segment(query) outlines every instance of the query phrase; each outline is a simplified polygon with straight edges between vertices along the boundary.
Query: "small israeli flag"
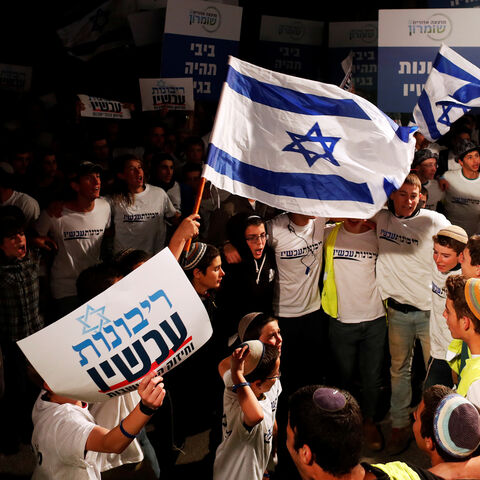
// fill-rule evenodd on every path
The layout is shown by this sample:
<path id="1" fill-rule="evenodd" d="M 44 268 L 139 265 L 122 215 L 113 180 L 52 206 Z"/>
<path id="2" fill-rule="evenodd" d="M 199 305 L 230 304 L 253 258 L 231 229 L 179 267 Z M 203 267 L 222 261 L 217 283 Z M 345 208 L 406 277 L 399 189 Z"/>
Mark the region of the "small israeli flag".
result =
<path id="1" fill-rule="evenodd" d="M 218 187 L 238 195 L 256 200 L 289 212 L 326 217 L 370 218 L 383 206 L 390 193 L 401 185 L 409 171 L 414 152 L 413 128 L 399 126 L 367 100 L 335 86 L 270 71 L 230 56 L 228 76 L 224 85 L 212 135 L 204 177 Z"/>
<path id="2" fill-rule="evenodd" d="M 435 141 L 443 135 L 448 132 L 452 123 L 474 107 L 480 107 L 480 69 L 450 48 L 442 44 L 424 88 L 414 109 L 413 115 L 420 132 L 431 141 Z"/>

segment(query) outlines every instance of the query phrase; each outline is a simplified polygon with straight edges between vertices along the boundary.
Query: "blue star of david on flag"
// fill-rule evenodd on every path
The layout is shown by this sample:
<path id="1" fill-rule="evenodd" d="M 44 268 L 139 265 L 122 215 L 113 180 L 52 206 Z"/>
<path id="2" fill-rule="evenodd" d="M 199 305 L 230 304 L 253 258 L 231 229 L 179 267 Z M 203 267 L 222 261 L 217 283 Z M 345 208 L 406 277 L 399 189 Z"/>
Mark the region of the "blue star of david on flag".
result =
<path id="1" fill-rule="evenodd" d="M 105 306 L 95 309 L 87 304 L 85 314 L 81 316 L 76 318 L 83 326 L 82 334 L 86 334 L 95 331 L 101 331 L 103 325 L 112 322 L 104 314 L 105 310 Z"/>
<path id="2" fill-rule="evenodd" d="M 436 102 L 436 106 L 437 105 L 441 106 L 442 110 L 441 114 L 436 121 L 449 127 L 450 127 L 453 122 L 459 117 L 458 113 L 453 112 L 453 120 L 450 119 L 449 114 L 453 108 L 458 108 L 462 109 L 462 113 L 460 115 L 467 113 L 470 109 L 469 107 L 459 104 L 451 102 Z"/>
<path id="3" fill-rule="evenodd" d="M 340 140 L 340 137 L 331 137 L 323 136 L 320 128 L 317 122 L 316 122 L 305 135 L 294 133 L 287 131 L 286 132 L 293 141 L 281 150 L 295 152 L 302 154 L 310 167 L 312 167 L 319 158 L 323 158 L 336 166 L 339 166 L 338 161 L 334 158 L 333 153 L 336 143 Z M 324 153 L 322 155 L 316 151 L 308 149 L 302 144 L 306 142 L 319 143 L 323 149 Z"/>

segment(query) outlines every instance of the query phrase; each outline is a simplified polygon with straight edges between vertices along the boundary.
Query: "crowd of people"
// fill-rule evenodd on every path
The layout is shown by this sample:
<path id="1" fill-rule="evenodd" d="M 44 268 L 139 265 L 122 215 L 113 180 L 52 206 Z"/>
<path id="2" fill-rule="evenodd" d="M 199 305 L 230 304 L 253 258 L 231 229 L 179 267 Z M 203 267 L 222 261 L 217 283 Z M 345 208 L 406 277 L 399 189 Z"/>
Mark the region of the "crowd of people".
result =
<path id="1" fill-rule="evenodd" d="M 186 122 L 184 117 L 164 113 L 131 121 L 89 120 L 73 114 L 72 122 L 52 127 L 40 105 L 31 103 L 31 114 L 0 132 L 8 148 L 0 164 L 0 341 L 3 360 L 0 379 L 0 420 L 10 435 L 0 438 L 0 453 L 12 454 L 31 440 L 37 461 L 34 478 L 123 478 L 134 478 L 136 465 L 145 466 L 140 478 L 169 478 L 177 453 L 196 424 L 211 430 L 205 469 L 213 479 L 295 478 L 297 469 L 302 478 L 405 478 L 412 470 L 421 478 L 480 478 L 480 466 L 474 457 L 480 442 L 480 250 L 480 147 L 475 115 L 464 115 L 438 143 L 428 142 L 418 131 L 411 173 L 374 218 L 322 218 L 288 212 L 205 185 L 198 214 L 192 214 L 206 156 L 210 124 Z M 148 374 L 135 392 L 92 405 L 56 394 L 34 371 L 15 342 L 60 319 L 131 272 L 164 248 L 169 246 L 205 306 L 213 328 L 212 339 L 189 359 L 163 377 Z M 432 461 L 432 472 L 398 462 L 372 466 L 359 462 L 363 441 L 371 451 L 385 451 L 397 461 L 413 439 Z M 386 439 L 378 423 L 390 412 L 392 432 Z M 156 427 L 151 434 L 145 433 L 148 420 Z M 415 384 L 415 370 L 425 377 Z"/>

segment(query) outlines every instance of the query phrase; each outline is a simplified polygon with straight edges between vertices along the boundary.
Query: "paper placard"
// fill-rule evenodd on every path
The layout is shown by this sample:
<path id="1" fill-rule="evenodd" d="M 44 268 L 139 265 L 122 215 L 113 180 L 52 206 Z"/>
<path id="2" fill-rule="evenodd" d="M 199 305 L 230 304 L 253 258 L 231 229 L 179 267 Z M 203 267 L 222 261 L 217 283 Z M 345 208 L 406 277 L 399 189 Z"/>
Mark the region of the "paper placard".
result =
<path id="1" fill-rule="evenodd" d="M 189 78 L 171 78 L 139 79 L 142 103 L 142 111 L 148 111 L 161 110 L 165 108 L 169 110 L 181 110 L 194 111 L 193 78 Z"/>
<path id="2" fill-rule="evenodd" d="M 82 107 L 80 115 L 83 117 L 125 119 L 131 119 L 131 114 L 129 109 L 123 106 L 121 102 L 112 100 L 108 100 L 103 98 L 79 94 L 78 97 L 82 103 Z"/>
<path id="3" fill-rule="evenodd" d="M 140 380 L 153 369 L 163 375 L 193 355 L 211 337 L 212 329 L 208 315 L 199 297 L 169 249 L 166 248 L 151 259 L 102 293 L 53 324 L 22 340 L 17 343 L 32 365 L 55 393 L 89 402 L 103 401 L 136 389 Z"/>

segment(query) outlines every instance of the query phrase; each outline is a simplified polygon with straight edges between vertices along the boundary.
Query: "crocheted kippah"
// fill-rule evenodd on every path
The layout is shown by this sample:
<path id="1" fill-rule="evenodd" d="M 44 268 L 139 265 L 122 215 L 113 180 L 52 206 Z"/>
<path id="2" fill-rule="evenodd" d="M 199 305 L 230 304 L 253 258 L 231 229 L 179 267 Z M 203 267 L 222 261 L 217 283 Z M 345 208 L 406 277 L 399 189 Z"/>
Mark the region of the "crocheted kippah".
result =
<path id="1" fill-rule="evenodd" d="M 192 243 L 191 248 L 185 256 L 182 263 L 182 268 L 185 270 L 190 270 L 196 267 L 202 258 L 205 253 L 207 246 L 205 243 L 197 242 L 196 243 Z"/>
<path id="2" fill-rule="evenodd" d="M 435 438 L 440 448 L 454 458 L 465 458 L 472 454 L 478 447 L 480 443 L 480 416 L 475 406 L 462 396 L 454 393 L 443 398 L 437 407 L 434 418 L 434 432 Z"/>
<path id="3" fill-rule="evenodd" d="M 330 412 L 336 412 L 341 410 L 346 406 L 347 400 L 343 394 L 343 393 L 333 388 L 321 387 L 314 391 L 313 400 L 316 405 L 323 410 Z"/>
<path id="4" fill-rule="evenodd" d="M 466 281 L 465 287 L 465 297 L 468 305 L 471 311 L 475 316 L 476 318 L 480 319 L 480 279 L 475 278 L 471 278 Z"/>

